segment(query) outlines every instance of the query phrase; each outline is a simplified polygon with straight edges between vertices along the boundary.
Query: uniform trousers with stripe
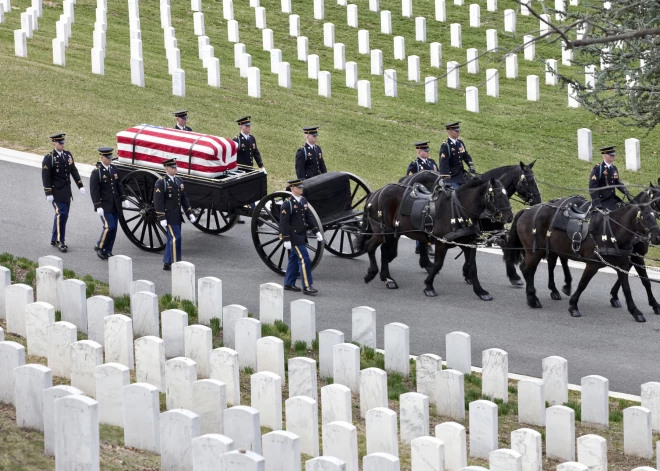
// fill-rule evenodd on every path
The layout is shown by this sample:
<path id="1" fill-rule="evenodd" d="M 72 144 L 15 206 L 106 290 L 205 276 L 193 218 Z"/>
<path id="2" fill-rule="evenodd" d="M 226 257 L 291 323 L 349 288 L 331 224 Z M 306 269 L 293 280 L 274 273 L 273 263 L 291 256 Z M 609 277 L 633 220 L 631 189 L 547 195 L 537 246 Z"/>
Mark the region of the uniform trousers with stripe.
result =
<path id="1" fill-rule="evenodd" d="M 112 252 L 116 237 L 119 214 L 116 212 L 111 213 L 104 213 L 100 218 L 103 225 L 103 228 L 97 244 L 100 250 L 107 254 Z"/>
<path id="2" fill-rule="evenodd" d="M 168 224 L 166 229 L 167 233 L 167 240 L 164 255 L 164 264 L 170 264 L 178 262 L 182 260 L 181 255 L 181 225 L 170 225 Z"/>
<path id="3" fill-rule="evenodd" d="M 307 287 L 312 286 L 313 282 L 312 277 L 312 264 L 305 244 L 297 246 L 293 246 L 289 253 L 289 258 L 285 276 L 284 285 L 295 285 L 297 279 L 300 275 L 303 283 L 303 287 Z"/>
<path id="4" fill-rule="evenodd" d="M 51 239 L 52 242 L 65 242 L 66 225 L 68 218 L 70 203 L 62 202 L 54 202 L 53 200 L 52 204 L 54 208 L 55 212 L 52 234 Z"/>

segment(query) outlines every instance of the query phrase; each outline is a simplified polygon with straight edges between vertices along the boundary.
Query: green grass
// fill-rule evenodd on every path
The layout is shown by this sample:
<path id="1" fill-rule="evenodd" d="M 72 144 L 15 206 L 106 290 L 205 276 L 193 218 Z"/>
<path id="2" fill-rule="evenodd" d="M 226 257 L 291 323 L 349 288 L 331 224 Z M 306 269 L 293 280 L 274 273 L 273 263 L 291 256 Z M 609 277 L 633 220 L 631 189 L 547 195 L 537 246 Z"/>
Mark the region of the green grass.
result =
<path id="1" fill-rule="evenodd" d="M 517 35 L 503 33 L 503 11 L 517 6 L 513 0 L 500 0 L 497 12 L 487 12 L 485 0 L 481 0 L 481 28 L 469 28 L 469 5 L 459 7 L 447 2 L 447 23 L 435 22 L 433 1 L 415 2 L 413 16 L 427 17 L 427 44 L 414 41 L 414 19 L 402 18 L 400 0 L 381 0 L 381 9 L 392 11 L 392 36 L 380 34 L 380 14 L 368 11 L 368 0 L 356 0 L 359 10 L 359 28 L 370 30 L 370 48 L 383 50 L 384 68 L 398 70 L 398 99 L 384 97 L 382 76 L 370 76 L 370 56 L 357 54 L 357 30 L 346 26 L 346 8 L 331 0 L 325 1 L 325 20 L 312 20 L 313 1 L 294 0 L 293 11 L 301 17 L 301 35 L 309 37 L 309 54 L 319 54 L 322 69 L 332 73 L 332 99 L 319 98 L 317 81 L 307 79 L 307 65 L 296 60 L 296 39 L 288 36 L 288 15 L 280 12 L 280 0 L 261 0 L 267 11 L 267 27 L 274 31 L 275 46 L 283 51 L 283 60 L 291 64 L 292 90 L 279 88 L 276 76 L 270 73 L 270 54 L 262 50 L 262 32 L 254 26 L 254 10 L 245 2 L 235 2 L 234 11 L 240 27 L 240 40 L 246 45 L 255 66 L 261 68 L 261 100 L 247 97 L 247 83 L 233 66 L 233 44 L 227 42 L 227 24 L 222 18 L 222 2 L 203 1 L 206 32 L 221 63 L 222 89 L 208 87 L 193 30 L 193 18 L 187 2 L 173 3 L 171 15 L 186 76 L 186 98 L 173 97 L 165 56 L 158 2 L 143 2 L 140 7 L 146 89 L 130 85 L 128 12 L 124 3 L 109 3 L 105 76 L 92 75 L 90 53 L 96 1 L 79 0 L 75 7 L 75 22 L 66 55 L 66 67 L 53 66 L 51 43 L 62 7 L 62 1 L 45 2 L 38 32 L 28 43 L 28 59 L 14 57 L 13 30 L 20 28 L 20 12 L 30 6 L 30 0 L 14 0 L 0 32 L 0 67 L 3 71 L 3 108 L 10 117 L 0 131 L 0 145 L 44 154 L 51 148 L 47 136 L 55 131 L 67 132 L 67 146 L 79 161 L 95 163 L 99 145 L 114 145 L 116 132 L 141 122 L 173 126 L 172 111 L 182 108 L 190 110 L 190 126 L 197 131 L 230 137 L 237 133 L 234 119 L 249 114 L 268 170 L 271 189 L 280 188 L 294 172 L 294 154 L 303 141 L 301 126 L 321 125 L 319 140 L 329 169 L 357 173 L 374 189 L 400 178 L 414 154 L 413 141 L 430 140 L 434 156 L 445 137 L 442 123 L 461 120 L 463 137 L 479 171 L 538 158 L 535 170 L 539 180 L 576 188 L 586 188 L 591 164 L 577 160 L 577 128 L 592 129 L 594 148 L 607 144 L 622 146 L 626 137 L 640 138 L 644 172 L 627 172 L 620 156 L 619 170 L 624 181 L 645 185 L 660 173 L 660 163 L 652 156 L 660 141 L 659 134 L 619 125 L 618 121 L 599 119 L 583 110 L 567 109 L 567 90 L 545 85 L 542 61 L 526 61 L 519 52 L 519 78 L 505 79 L 501 53 L 481 58 L 478 76 L 460 70 L 461 90 L 447 89 L 445 77 L 438 80 L 438 104 L 425 104 L 423 85 L 406 83 L 407 61 L 393 60 L 393 36 L 406 37 L 406 54 L 421 56 L 421 77 L 444 75 L 447 61 L 465 62 L 468 47 L 485 50 L 487 28 L 497 28 L 499 47 L 505 51 L 522 44 L 522 35 L 538 30 L 538 19 L 517 15 Z M 358 62 L 358 78 L 371 80 L 372 110 L 357 107 L 357 91 L 344 87 L 345 72 L 333 70 L 332 50 L 323 46 L 323 25 L 326 21 L 336 24 L 335 41 L 347 44 L 346 60 Z M 465 87 L 483 85 L 487 68 L 500 68 L 500 98 L 486 97 L 485 87 L 480 88 L 480 114 L 465 111 Z M 558 59 L 560 73 L 583 75 L 583 71 L 561 65 L 561 46 L 542 42 L 536 45 L 537 57 Z M 526 76 L 533 74 L 541 77 L 541 102 L 526 102 Z M 429 43 L 436 41 L 443 44 L 443 69 L 430 68 Z M 462 23 L 463 49 L 449 47 L 449 24 Z M 541 185 L 544 198 L 576 193 Z"/>

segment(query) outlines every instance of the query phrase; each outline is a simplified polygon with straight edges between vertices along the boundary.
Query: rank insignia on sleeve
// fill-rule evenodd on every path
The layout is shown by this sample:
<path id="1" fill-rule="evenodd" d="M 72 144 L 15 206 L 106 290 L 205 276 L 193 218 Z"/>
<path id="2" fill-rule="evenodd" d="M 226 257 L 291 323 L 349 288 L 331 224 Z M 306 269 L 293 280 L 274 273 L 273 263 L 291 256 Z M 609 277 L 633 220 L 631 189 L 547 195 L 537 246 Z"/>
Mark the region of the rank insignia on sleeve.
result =
<path id="1" fill-rule="evenodd" d="M 593 180 L 597 180 L 597 178 L 594 174 L 591 179 Z"/>
<path id="2" fill-rule="evenodd" d="M 44 167 L 44 169 L 48 169 L 47 165 L 44 165 L 43 169 Z"/>
<path id="3" fill-rule="evenodd" d="M 160 189 L 156 189 L 156 193 L 158 193 L 162 191 Z"/>
<path id="4" fill-rule="evenodd" d="M 73 163 L 73 159 L 70 157 L 69 156 L 68 163 L 70 165 L 74 164 Z"/>
<path id="5" fill-rule="evenodd" d="M 613 178 L 616 178 L 614 179 L 618 178 L 618 174 L 616 171 L 613 175 Z"/>
<path id="6" fill-rule="evenodd" d="M 441 153 L 441 159 L 446 157 L 444 153 Z"/>
<path id="7" fill-rule="evenodd" d="M 283 208 L 282 213 L 282 214 L 286 214 L 286 212 Z"/>
<path id="8" fill-rule="evenodd" d="M 252 146 L 252 148 L 256 148 L 256 144 L 253 143 Z"/>

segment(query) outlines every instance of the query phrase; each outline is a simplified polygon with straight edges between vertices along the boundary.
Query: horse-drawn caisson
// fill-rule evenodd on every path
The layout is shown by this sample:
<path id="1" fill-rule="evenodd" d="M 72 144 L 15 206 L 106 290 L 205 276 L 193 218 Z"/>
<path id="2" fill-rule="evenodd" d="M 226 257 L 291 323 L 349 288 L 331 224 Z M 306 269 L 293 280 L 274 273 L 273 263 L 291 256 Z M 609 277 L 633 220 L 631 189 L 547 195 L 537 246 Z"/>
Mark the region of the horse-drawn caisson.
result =
<path id="1" fill-rule="evenodd" d="M 183 180 L 195 219 L 194 226 L 203 232 L 216 235 L 226 232 L 238 222 L 239 216 L 252 217 L 251 227 L 253 243 L 258 254 L 270 269 L 283 275 L 286 264 L 285 250 L 279 235 L 279 212 L 282 202 L 292 195 L 287 190 L 268 194 L 266 173 L 236 163 L 237 144 L 230 139 L 149 125 L 139 125 L 118 133 L 117 138 L 119 160 L 116 165 L 130 204 L 121 211 L 120 224 L 128 239 L 137 246 L 146 251 L 160 251 L 165 248 L 166 240 L 165 232 L 158 222 L 153 200 L 155 182 L 163 175 L 162 162 L 170 158 L 177 158 L 178 176 Z M 357 176 L 342 172 L 332 172 L 305 180 L 305 197 L 310 202 L 318 227 L 323 229 L 325 241 L 309 240 L 308 247 L 314 268 L 320 262 L 324 249 L 338 256 L 351 258 L 363 254 L 354 248 L 352 228 L 361 222 L 361 211 L 370 192 L 368 185 Z"/>

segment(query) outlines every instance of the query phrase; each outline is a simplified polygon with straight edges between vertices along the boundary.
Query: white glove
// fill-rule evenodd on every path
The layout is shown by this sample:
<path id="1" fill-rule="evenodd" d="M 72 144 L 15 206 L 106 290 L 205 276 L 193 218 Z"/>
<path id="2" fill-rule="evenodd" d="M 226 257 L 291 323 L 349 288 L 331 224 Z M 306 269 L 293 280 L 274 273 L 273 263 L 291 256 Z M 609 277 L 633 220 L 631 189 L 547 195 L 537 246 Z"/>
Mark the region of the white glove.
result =
<path id="1" fill-rule="evenodd" d="M 47 202 L 53 202 L 54 200 L 54 199 L 53 195 L 48 195 L 47 198 Z"/>
<path id="2" fill-rule="evenodd" d="M 130 204 L 128 200 L 124 200 L 122 203 L 122 207 L 126 209 L 129 209 L 130 208 Z"/>
<path id="3" fill-rule="evenodd" d="M 324 240 L 322 235 L 321 232 L 317 232 L 316 235 L 316 240 L 320 242 Z"/>
<path id="4" fill-rule="evenodd" d="M 104 215 L 104 211 L 103 208 L 97 208 L 96 211 L 98 215 L 99 213 L 99 216 L 103 216 Z"/>
<path id="5" fill-rule="evenodd" d="M 289 241 L 285 241 L 284 244 L 284 248 L 288 250 L 291 250 L 291 242 Z"/>
<path id="6" fill-rule="evenodd" d="M 266 171 L 265 167 L 261 167 L 263 168 L 260 170 L 264 171 L 262 172 L 267 175 L 267 171 Z"/>
<path id="7" fill-rule="evenodd" d="M 194 215 L 191 215 L 189 219 L 191 223 L 195 223 L 197 219 L 196 218 Z"/>
<path id="8" fill-rule="evenodd" d="M 80 189 L 80 193 L 81 195 L 85 195 L 86 191 L 84 187 L 81 187 Z"/>
<path id="9" fill-rule="evenodd" d="M 160 225 L 165 229 L 167 228 L 167 221 L 164 219 L 160 221 Z"/>

